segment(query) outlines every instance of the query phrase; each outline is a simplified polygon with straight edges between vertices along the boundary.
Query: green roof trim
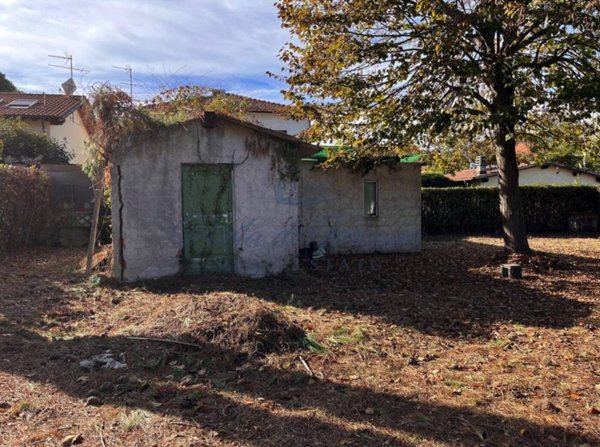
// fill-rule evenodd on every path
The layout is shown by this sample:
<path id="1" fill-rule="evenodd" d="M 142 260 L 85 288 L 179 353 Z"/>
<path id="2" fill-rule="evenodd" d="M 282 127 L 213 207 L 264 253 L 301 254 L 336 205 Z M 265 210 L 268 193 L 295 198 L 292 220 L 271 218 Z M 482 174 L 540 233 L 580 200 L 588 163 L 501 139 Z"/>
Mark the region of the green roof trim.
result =
<path id="1" fill-rule="evenodd" d="M 400 160 L 401 163 L 420 163 L 421 161 L 421 155 L 419 154 L 414 154 L 403 157 L 401 157 Z"/>
<path id="2" fill-rule="evenodd" d="M 319 163 L 324 162 L 329 158 L 330 151 L 336 151 L 341 149 L 348 152 L 352 151 L 351 147 L 332 146 L 328 146 L 306 158 L 303 158 L 302 161 Z M 421 154 L 412 154 L 406 156 L 400 157 L 396 156 L 392 157 L 386 157 L 385 160 L 392 160 L 399 163 L 421 163 Z"/>

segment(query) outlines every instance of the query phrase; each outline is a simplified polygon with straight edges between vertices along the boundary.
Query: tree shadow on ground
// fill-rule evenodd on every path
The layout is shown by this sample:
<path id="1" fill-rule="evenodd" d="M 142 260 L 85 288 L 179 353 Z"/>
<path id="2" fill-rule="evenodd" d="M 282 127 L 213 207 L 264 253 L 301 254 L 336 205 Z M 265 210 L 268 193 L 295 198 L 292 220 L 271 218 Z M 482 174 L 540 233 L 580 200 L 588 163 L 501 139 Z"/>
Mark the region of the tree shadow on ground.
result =
<path id="1" fill-rule="evenodd" d="M 311 265 L 302 273 L 289 276 L 254 280 L 232 276 L 209 276 L 192 279 L 180 278 L 144 282 L 143 287 L 154 293 L 183 292 L 193 294 L 222 291 L 250 294 L 280 304 L 380 317 L 395 325 L 413 328 L 427 334 L 448 337 L 488 337 L 496 323 L 510 322 L 533 327 L 559 328 L 572 327 L 591 315 L 593 305 L 560 295 L 559 290 L 541 289 L 526 269 L 526 277 L 520 282 L 499 277 L 503 251 L 499 247 L 462 241 L 458 242 L 443 242 L 429 243 L 421 254 L 408 254 L 330 257 L 327 261 Z M 563 284 L 568 286 L 569 269 L 582 269 L 589 272 L 600 272 L 600 260 L 582 257 L 537 253 L 559 260 L 559 265 L 544 274 L 565 278 Z M 141 284 L 124 285 L 109 281 L 106 286 L 124 289 L 140 287 Z M 481 272 L 482 266 L 492 266 L 490 271 Z"/>
<path id="2" fill-rule="evenodd" d="M 105 404 L 144 409 L 153 413 L 176 416 L 198 424 L 202 429 L 217 431 L 218 439 L 258 446 L 273 445 L 305 446 L 328 445 L 378 446 L 385 445 L 408 446 L 421 441 L 435 441 L 466 446 L 491 445 L 509 446 L 546 445 L 547 439 L 562 439 L 561 445 L 595 444 L 600 440 L 555 426 L 538 424 L 519 418 L 509 418 L 489 412 L 422 401 L 416 396 L 403 396 L 378 392 L 365 388 L 312 379 L 305 373 L 273 368 L 256 359 L 248 359 L 242 365 L 236 352 L 223 350 L 207 344 L 198 349 L 192 349 L 132 340 L 122 337 L 86 337 L 51 341 L 16 325 L 4 326 L 3 331 L 12 331 L 13 336 L 0 339 L 1 371 L 24 376 L 31 380 L 50 385 L 83 401 L 91 388 L 97 389 L 107 382 L 114 386 L 102 394 Z M 77 362 L 107 350 L 123 356 L 128 365 L 127 370 L 97 370 L 82 372 Z M 207 371 L 185 387 L 178 382 L 177 372 L 184 374 L 198 367 L 199 359 Z M 410 442 L 401 440 L 394 431 L 399 431 L 411 438 Z M 183 364 L 183 371 L 169 367 L 172 361 Z M 89 381 L 80 384 L 76 379 L 84 373 Z M 30 353 L 45 353 L 41 357 Z"/>
<path id="3" fill-rule="evenodd" d="M 429 442 L 469 446 L 530 446 L 549 445 L 566 445 L 599 444 L 600 439 L 560 427 L 493 413 L 487 406 L 459 407 L 423 400 L 417 395 L 403 395 L 312 378 L 294 368 L 276 368 L 258 358 L 243 359 L 238 352 L 204 344 L 198 349 L 113 337 L 84 336 L 52 340 L 36 333 L 36 328 L 47 324 L 43 317 L 54 311 L 57 315 L 76 295 L 61 293 L 53 283 L 22 290 L 15 296 L 0 296 L 4 319 L 0 318 L 0 371 L 52 386 L 83 402 L 90 391 L 108 382 L 113 386 L 101 395 L 106 405 L 143 409 L 153 413 L 175 416 L 203 429 L 218 432 L 218 440 L 257 446 L 295 446 L 340 445 L 373 446 L 389 445 L 406 446 Z M 432 247 L 425 254 L 338 258 L 339 263 L 373 259 L 381 263 L 348 271 L 346 265 L 291 277 L 251 280 L 228 277 L 192 280 L 178 279 L 144 284 L 149 289 L 158 293 L 183 292 L 193 294 L 214 290 L 229 290 L 251 294 L 280 303 L 377 316 L 391 322 L 446 337 L 486 335 L 496 322 L 511 321 L 534 326 L 567 327 L 591 311 L 586 304 L 531 289 L 526 282 L 512 282 L 485 275 L 478 270 L 497 251 L 494 247 L 450 244 Z M 81 371 L 78 362 L 108 350 L 123 357 L 129 367 L 124 371 L 105 370 Z M 181 374 L 194 375 L 194 380 L 185 387 L 181 382 Z M 570 261 L 583 264 L 591 268 L 590 259 Z M 91 311 L 73 318 L 90 318 Z M 82 375 L 88 376 L 89 382 L 76 381 Z M 183 369 L 173 368 L 172 362 L 185 365 Z M 111 285 L 127 289 L 138 285 Z M 207 371 L 203 374 L 196 373 L 199 366 Z M 449 262 L 453 268 L 443 269 Z"/>

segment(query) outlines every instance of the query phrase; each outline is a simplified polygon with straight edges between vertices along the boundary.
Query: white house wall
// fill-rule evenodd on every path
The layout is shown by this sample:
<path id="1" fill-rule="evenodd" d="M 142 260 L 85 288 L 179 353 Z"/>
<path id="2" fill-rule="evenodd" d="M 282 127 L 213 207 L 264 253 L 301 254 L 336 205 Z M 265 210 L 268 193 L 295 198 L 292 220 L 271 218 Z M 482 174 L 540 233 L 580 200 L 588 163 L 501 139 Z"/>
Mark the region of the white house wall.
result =
<path id="1" fill-rule="evenodd" d="M 180 257 L 183 247 L 181 166 L 188 163 L 233 164 L 234 257 L 236 274 L 256 277 L 279 273 L 297 265 L 298 242 L 298 209 L 297 205 L 298 183 L 281 177 L 273 165 L 273 141 L 265 138 L 250 130 L 220 122 L 216 129 L 206 129 L 196 123 L 172 128 L 159 137 L 153 138 L 129 150 L 119 162 L 121 173 L 120 178 L 116 168 L 112 169 L 112 200 L 113 234 L 115 246 L 115 274 L 120 277 L 119 237 L 122 225 L 124 268 L 124 279 L 129 281 L 175 275 L 181 270 Z M 248 149 L 248 143 L 265 150 L 264 156 L 252 156 Z"/>
<path id="2" fill-rule="evenodd" d="M 284 131 L 290 135 L 297 135 L 308 128 L 310 124 L 308 120 L 293 120 L 287 119 L 282 115 L 271 113 L 262 113 L 255 112 L 251 113 L 247 113 L 244 119 L 270 129 L 278 131 Z"/>
<path id="3" fill-rule="evenodd" d="M 29 128 L 30 129 L 37 133 L 42 133 L 48 130 L 50 126 L 51 125 L 47 122 L 40 120 L 33 120 L 26 119 L 22 120 Z"/>
<path id="4" fill-rule="evenodd" d="M 363 177 L 347 168 L 333 169 L 325 171 L 313 167 L 313 163 L 303 162 L 301 168 L 300 246 L 305 249 L 312 240 L 334 254 L 358 253 L 415 252 L 421 250 L 421 185 L 419 164 L 403 164 L 393 167 L 383 166 L 373 170 Z M 364 211 L 363 185 L 365 181 L 377 181 L 379 192 L 379 212 L 377 217 L 365 217 Z"/>
<path id="5" fill-rule="evenodd" d="M 519 170 L 519 184 L 523 186 L 544 184 L 555 185 L 559 185 L 600 186 L 595 176 L 585 173 L 574 176 L 572 169 L 558 167 L 550 165 L 545 169 L 538 167 Z M 488 182 L 483 182 L 479 185 L 489 187 L 498 187 L 498 176 L 490 177 Z"/>
<path id="6" fill-rule="evenodd" d="M 60 125 L 55 125 L 51 124 L 47 121 L 41 120 L 23 120 L 32 131 L 39 133 L 45 133 L 50 137 L 59 142 L 66 141 L 67 148 L 74 156 L 70 163 L 80 165 L 84 163 L 87 157 L 87 152 L 85 148 L 85 142 L 88 137 L 88 133 L 78 112 L 74 112 L 71 116 L 67 117 L 64 123 Z"/>
<path id="7" fill-rule="evenodd" d="M 80 165 L 84 163 L 87 157 L 87 152 L 85 146 L 85 142 L 88 137 L 88 133 L 78 112 L 74 112 L 71 116 L 67 117 L 62 125 L 50 125 L 48 135 L 59 142 L 66 140 L 67 149 L 74 154 L 74 158 L 71 161 L 71 163 Z"/>

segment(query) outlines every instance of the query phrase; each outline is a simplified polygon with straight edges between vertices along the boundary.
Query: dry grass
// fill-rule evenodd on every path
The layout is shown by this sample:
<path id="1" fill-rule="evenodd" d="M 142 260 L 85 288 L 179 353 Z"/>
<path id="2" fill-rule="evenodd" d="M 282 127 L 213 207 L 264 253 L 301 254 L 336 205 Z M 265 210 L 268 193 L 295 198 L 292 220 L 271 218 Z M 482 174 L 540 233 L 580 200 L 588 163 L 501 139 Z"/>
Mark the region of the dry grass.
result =
<path id="1" fill-rule="evenodd" d="M 318 270 L 285 278 L 251 280 L 215 276 L 191 281 L 180 279 L 124 286 L 96 277 L 87 279 L 76 273 L 82 252 L 65 250 L 26 253 L 0 259 L 0 446 L 55 446 L 67 435 L 83 434 L 85 445 L 128 446 L 339 446 L 482 446 L 600 446 L 600 279 L 600 241 L 596 239 L 533 238 L 536 255 L 524 260 L 525 278 L 520 283 L 500 278 L 498 264 L 504 260 L 498 238 L 470 238 L 463 240 L 434 240 L 427 243 L 422 254 L 335 258 Z M 129 366 L 126 370 L 81 370 L 77 362 L 108 350 Z M 200 348 L 131 340 L 129 335 L 193 342 Z M 89 393 L 99 396 L 105 404 L 99 407 L 85 405 Z"/>

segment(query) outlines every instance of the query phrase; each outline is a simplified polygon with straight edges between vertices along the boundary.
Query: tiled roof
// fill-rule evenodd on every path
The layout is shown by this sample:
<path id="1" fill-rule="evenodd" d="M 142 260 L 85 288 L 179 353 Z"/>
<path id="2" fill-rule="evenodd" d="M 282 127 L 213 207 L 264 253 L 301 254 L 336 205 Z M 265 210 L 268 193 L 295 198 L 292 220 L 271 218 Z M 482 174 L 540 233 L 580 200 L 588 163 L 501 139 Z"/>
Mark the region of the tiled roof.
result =
<path id="1" fill-rule="evenodd" d="M 226 93 L 227 96 L 245 103 L 247 107 L 247 112 L 252 113 L 265 113 L 282 114 L 286 112 L 289 107 L 285 105 L 269 101 L 262 100 L 231 93 Z"/>
<path id="2" fill-rule="evenodd" d="M 36 94 L 5 92 L 0 92 L 0 117 L 16 117 L 32 119 L 45 119 L 57 124 L 63 123 L 65 119 L 82 106 L 82 96 L 70 96 L 55 94 Z M 9 107 L 10 103 L 16 100 L 29 100 L 38 101 L 33 105 L 26 108 L 15 108 Z"/>
<path id="3" fill-rule="evenodd" d="M 485 178 L 496 175 L 498 171 L 496 167 L 492 167 L 488 166 L 486 174 L 478 175 L 476 169 L 468 169 L 456 172 L 454 175 L 447 175 L 447 177 L 454 181 L 460 182 L 461 181 L 469 181 L 481 178 Z M 527 163 L 520 166 L 519 170 L 527 167 L 533 167 L 531 164 L 533 156 L 532 147 L 530 143 L 521 141 L 516 144 L 515 152 L 518 158 L 522 163 Z"/>
<path id="4" fill-rule="evenodd" d="M 469 169 L 465 170 L 456 172 L 454 175 L 448 175 L 448 178 L 453 181 L 459 182 L 464 181 L 470 181 L 474 179 L 478 176 L 477 171 L 476 169 Z"/>

